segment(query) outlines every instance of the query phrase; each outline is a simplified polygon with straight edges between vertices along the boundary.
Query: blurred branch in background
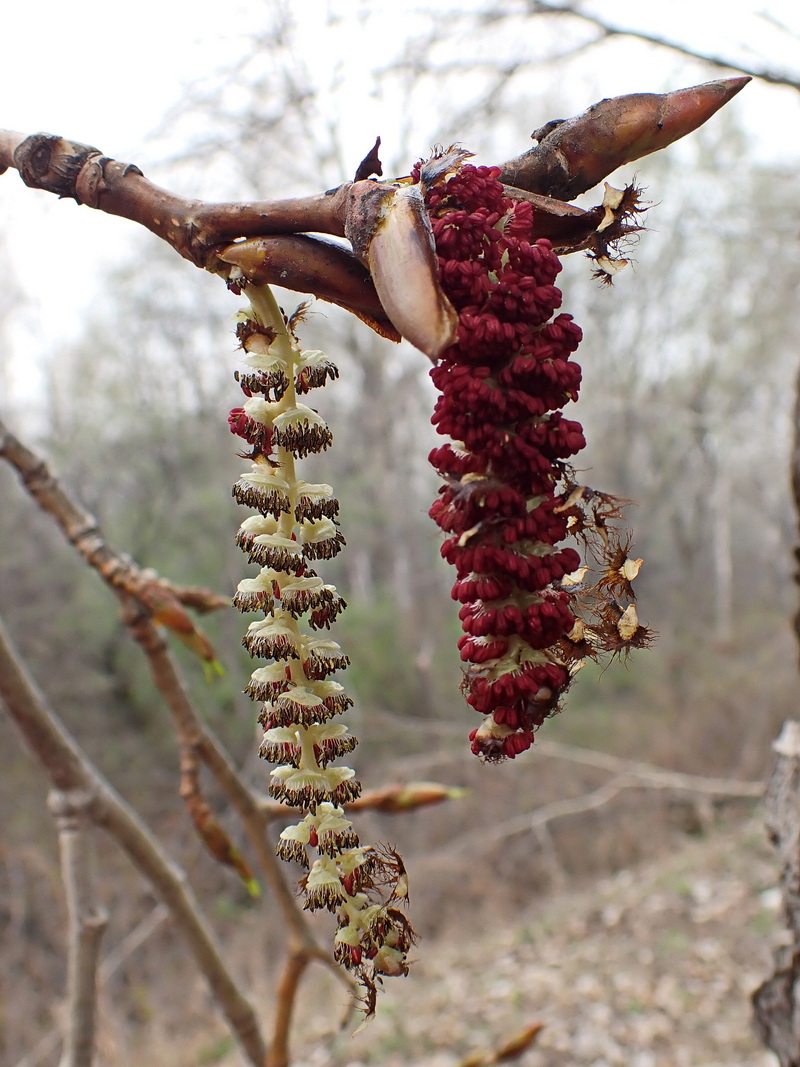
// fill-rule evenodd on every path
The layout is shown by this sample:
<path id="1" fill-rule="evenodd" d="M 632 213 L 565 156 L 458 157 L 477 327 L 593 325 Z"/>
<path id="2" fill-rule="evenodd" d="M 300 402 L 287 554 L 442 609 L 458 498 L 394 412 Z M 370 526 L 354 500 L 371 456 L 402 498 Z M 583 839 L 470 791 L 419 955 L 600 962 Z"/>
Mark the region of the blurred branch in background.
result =
<path id="1" fill-rule="evenodd" d="M 59 1067 L 90 1067 L 94 1059 L 97 994 L 96 976 L 101 939 L 108 923 L 108 914 L 96 904 L 93 871 L 90 810 L 94 798 L 90 792 L 81 790 L 52 790 L 48 798 L 48 805 L 57 825 L 68 918 L 67 973 L 67 1011 L 65 1039 Z"/>
<path id="2" fill-rule="evenodd" d="M 767 63 L 757 64 L 745 64 L 730 56 L 701 49 L 696 49 L 665 34 L 655 33 L 620 24 L 572 3 L 549 3 L 544 0 L 530 0 L 527 14 L 549 16 L 560 15 L 567 16 L 595 27 L 600 31 L 593 44 L 600 44 L 615 37 L 628 37 L 671 50 L 688 57 L 725 69 L 734 69 L 752 77 L 771 84 L 787 86 L 800 91 L 800 79 Z M 773 19 L 777 28 L 789 35 L 790 31 Z M 770 19 L 766 13 L 761 18 Z"/>

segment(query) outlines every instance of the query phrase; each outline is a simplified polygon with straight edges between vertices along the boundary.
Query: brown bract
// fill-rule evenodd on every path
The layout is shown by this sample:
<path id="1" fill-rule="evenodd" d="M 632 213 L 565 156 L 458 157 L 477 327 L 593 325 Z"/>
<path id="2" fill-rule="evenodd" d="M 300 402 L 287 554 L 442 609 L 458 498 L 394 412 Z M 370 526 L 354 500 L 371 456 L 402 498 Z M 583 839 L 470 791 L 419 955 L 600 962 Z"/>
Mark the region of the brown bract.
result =
<path id="1" fill-rule="evenodd" d="M 400 334 L 435 361 L 442 351 L 455 342 L 458 315 L 439 284 L 437 258 L 430 220 L 419 185 L 383 185 L 372 182 L 358 182 L 352 186 L 345 221 L 345 232 L 357 255 L 366 264 L 385 312 Z"/>
<path id="2" fill-rule="evenodd" d="M 318 238 L 299 234 L 249 238 L 229 246 L 217 254 L 222 262 L 239 268 L 245 279 L 257 285 L 276 284 L 303 292 L 313 293 L 319 298 L 336 304 L 355 314 L 382 336 L 399 341 L 400 335 L 387 317 L 367 268 L 346 248 Z"/>

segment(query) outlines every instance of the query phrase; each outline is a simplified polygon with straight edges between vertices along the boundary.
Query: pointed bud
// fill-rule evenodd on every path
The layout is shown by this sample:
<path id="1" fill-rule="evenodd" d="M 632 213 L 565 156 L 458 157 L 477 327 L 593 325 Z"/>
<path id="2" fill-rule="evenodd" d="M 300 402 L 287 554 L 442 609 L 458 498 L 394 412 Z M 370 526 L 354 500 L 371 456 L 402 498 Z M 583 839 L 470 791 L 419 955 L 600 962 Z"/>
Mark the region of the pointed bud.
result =
<path id="1" fill-rule="evenodd" d="M 397 813 L 440 803 L 446 800 L 459 799 L 466 794 L 466 790 L 458 787 L 453 787 L 434 782 L 414 782 L 404 785 L 395 785 L 363 794 L 351 807 L 358 808 L 367 808 L 388 813 Z"/>
<path id="2" fill-rule="evenodd" d="M 556 124 L 548 132 L 543 126 L 538 146 L 502 166 L 500 181 L 523 189 L 564 200 L 571 200 L 594 186 L 619 167 L 663 148 L 698 128 L 750 81 L 751 77 L 737 77 L 715 81 L 665 94 L 634 94 L 602 100 L 577 117 Z"/>

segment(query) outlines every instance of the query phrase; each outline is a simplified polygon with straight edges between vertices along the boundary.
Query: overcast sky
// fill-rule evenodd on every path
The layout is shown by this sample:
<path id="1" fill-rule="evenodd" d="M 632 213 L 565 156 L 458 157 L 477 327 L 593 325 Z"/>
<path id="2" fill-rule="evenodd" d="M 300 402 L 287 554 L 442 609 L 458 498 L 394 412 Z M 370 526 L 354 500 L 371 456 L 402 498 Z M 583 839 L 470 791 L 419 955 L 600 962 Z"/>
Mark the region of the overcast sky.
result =
<path id="1" fill-rule="evenodd" d="M 153 158 L 147 138 L 189 84 L 243 54 L 245 36 L 260 25 L 261 3 L 249 0 L 136 0 L 136 4 L 114 5 L 87 0 L 7 2 L 0 17 L 3 56 L 0 65 L 0 126 L 28 133 L 47 129 L 96 146 L 114 157 L 141 163 Z M 0 179 L 0 226 L 30 301 L 24 324 L 14 330 L 15 368 L 29 364 L 41 345 L 54 345 L 78 332 L 82 311 L 95 296 L 102 267 L 127 253 L 134 226 L 24 187 L 11 171 Z M 680 39 L 697 48 L 721 52 L 755 64 L 765 59 L 800 74 L 800 38 L 780 31 L 773 22 L 758 15 L 765 10 L 800 35 L 800 0 L 766 0 L 761 4 L 738 0 L 665 0 L 655 4 L 617 0 L 596 0 L 594 7 L 610 18 Z M 768 157 L 781 151 L 780 123 L 790 125 L 792 150 L 796 151 L 800 93 L 751 86 L 736 100 L 751 129 L 755 150 Z M 401 40 L 413 23 L 414 4 L 336 0 L 297 0 L 289 9 L 302 14 L 301 31 L 307 55 L 325 57 L 331 50 L 331 36 L 321 32 L 320 13 L 330 8 L 344 12 L 385 10 L 385 41 Z M 625 52 L 625 62 L 609 65 L 602 48 L 586 54 L 586 71 L 611 94 L 661 88 L 665 71 L 679 70 L 679 61 L 667 54 L 656 62 L 651 51 Z M 380 133 L 393 118 L 389 101 L 362 96 L 364 113 L 355 115 L 360 132 L 383 119 Z M 354 74 L 363 68 L 377 48 L 373 25 L 371 38 L 359 40 L 356 26 L 352 47 Z M 434 0 L 421 9 L 462 10 L 479 2 Z M 506 9 L 526 5 L 507 0 Z"/>

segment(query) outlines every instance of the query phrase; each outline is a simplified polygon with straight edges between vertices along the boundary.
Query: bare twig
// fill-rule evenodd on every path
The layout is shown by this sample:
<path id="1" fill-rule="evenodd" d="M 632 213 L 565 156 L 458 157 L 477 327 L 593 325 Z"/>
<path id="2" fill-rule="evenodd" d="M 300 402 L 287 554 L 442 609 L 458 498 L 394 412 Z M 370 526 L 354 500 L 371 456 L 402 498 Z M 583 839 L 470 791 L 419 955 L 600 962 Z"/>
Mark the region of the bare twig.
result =
<path id="1" fill-rule="evenodd" d="M 474 845 L 476 839 L 484 842 L 501 840 L 519 833 L 534 831 L 558 819 L 575 815 L 604 806 L 625 789 L 638 788 L 681 791 L 709 796 L 755 798 L 764 796 L 764 783 L 722 778 L 710 778 L 663 770 L 644 764 L 552 742 L 542 742 L 541 749 L 557 756 L 614 772 L 613 776 L 597 789 L 573 798 L 561 799 L 488 828 L 483 828 L 460 835 L 451 842 L 445 851 L 457 852 Z"/>
<path id="2" fill-rule="evenodd" d="M 156 186 L 143 176 L 138 167 L 109 159 L 96 148 L 49 134 L 35 134 L 28 137 L 14 131 L 1 131 L 0 136 L 0 169 L 16 168 L 26 184 L 130 220 L 145 226 L 198 266 L 205 266 L 212 251 L 243 235 L 286 234 L 310 231 L 344 236 L 343 213 L 347 185 L 326 194 L 291 200 L 250 203 L 226 203 L 208 204 L 179 197 Z"/>
<path id="3" fill-rule="evenodd" d="M 528 13 L 535 15 L 566 15 L 590 24 L 600 30 L 603 38 L 622 37 L 629 37 L 647 42 L 723 69 L 740 71 L 741 73 L 768 83 L 787 86 L 800 91 L 800 80 L 772 68 L 741 63 L 721 54 L 693 48 L 688 45 L 670 39 L 662 35 L 616 25 L 600 16 L 568 3 L 549 3 L 544 0 L 534 0 Z"/>
<path id="4" fill-rule="evenodd" d="M 67 1014 L 65 1040 L 59 1067 L 91 1067 L 94 1055 L 97 994 L 96 974 L 100 941 L 109 921 L 106 912 L 95 904 L 94 898 L 88 812 L 94 798 L 85 790 L 54 790 L 49 794 L 48 805 L 57 825 L 68 918 Z"/>
<path id="5" fill-rule="evenodd" d="M 106 831 L 153 887 L 170 911 L 231 1030 L 251 1064 L 262 1067 L 266 1050 L 253 1009 L 227 967 L 213 933 L 207 923 L 182 870 L 175 865 L 158 840 L 82 752 L 65 727 L 50 708 L 23 666 L 4 628 L 0 622 L 0 698 L 31 751 L 38 760 L 55 788 L 62 791 L 84 791 L 92 796 L 90 811 L 92 820 Z"/>
<path id="6" fill-rule="evenodd" d="M 101 983 L 107 983 L 131 955 L 152 936 L 169 916 L 169 910 L 164 904 L 156 904 L 103 959 L 99 968 L 98 975 Z"/>
<path id="7" fill-rule="evenodd" d="M 725 779 L 706 779 L 669 772 L 658 775 L 645 775 L 634 773 L 616 775 L 595 790 L 577 797 L 558 800 L 490 827 L 462 834 L 451 842 L 446 851 L 459 851 L 474 844 L 478 839 L 484 842 L 500 840 L 524 832 L 535 831 L 557 819 L 576 815 L 604 806 L 625 789 L 637 788 L 678 790 L 718 796 L 737 796 L 753 798 L 763 795 L 764 788 L 761 783 L 743 783 Z"/>
<path id="8" fill-rule="evenodd" d="M 358 798 L 343 805 L 347 812 L 370 810 L 379 811 L 385 814 L 398 814 L 460 798 L 464 795 L 465 791 L 459 787 L 447 786 L 437 782 L 413 781 L 403 784 L 392 784 L 378 789 L 365 791 Z M 295 809 L 265 796 L 258 799 L 258 807 L 264 818 L 271 819 L 290 818 L 300 814 L 300 809 Z"/>
<path id="9" fill-rule="evenodd" d="M 302 977 L 311 958 L 300 948 L 291 948 L 285 959 L 277 990 L 272 1036 L 270 1047 L 264 1067 L 289 1067 L 289 1041 L 293 1011 Z"/>
<path id="10" fill-rule="evenodd" d="M 723 777 L 708 777 L 674 771 L 642 761 L 632 760 L 599 751 L 537 737 L 536 750 L 541 755 L 589 766 L 608 771 L 615 775 L 626 775 L 638 784 L 660 789 L 674 789 L 679 791 L 716 796 L 727 796 L 757 799 L 765 794 L 765 782 Z M 426 732 L 443 736 L 462 736 L 463 727 L 453 722 L 426 723 Z M 419 722 L 409 717 L 383 712 L 380 719 L 403 728 L 414 727 Z M 440 763 L 447 758 L 448 752 L 441 752 L 430 758 Z"/>
<path id="11" fill-rule="evenodd" d="M 262 873 L 280 909 L 287 927 L 310 954 L 322 959 L 328 959 L 317 943 L 297 902 L 283 875 L 282 870 L 265 834 L 269 813 L 263 810 L 258 796 L 246 784 L 221 742 L 202 721 L 189 697 L 175 662 L 158 630 L 143 611 L 131 609 L 130 604 L 125 620 L 132 635 L 145 653 L 153 680 L 171 711 L 177 734 L 183 762 L 199 757 L 209 769 L 239 816 Z M 195 779 L 194 788 L 199 788 Z"/>
<path id="12" fill-rule="evenodd" d="M 620 774 L 628 775 L 634 782 L 650 788 L 675 790 L 714 796 L 726 796 L 756 799 L 764 795 L 766 783 L 729 778 L 706 777 L 669 770 L 644 762 L 631 760 L 550 740 L 537 741 L 537 747 L 543 754 Z"/>
<path id="13" fill-rule="evenodd" d="M 147 181 L 137 166 L 114 161 L 93 147 L 43 132 L 26 137 L 16 131 L 0 131 L 0 171 L 17 168 L 25 184 L 131 220 L 146 227 L 196 265 L 240 283 L 231 268 L 231 244 L 243 238 L 258 240 L 258 269 L 245 277 L 259 285 L 274 283 L 321 297 L 352 311 L 379 332 L 398 341 L 407 326 L 386 301 L 390 290 L 382 286 L 370 253 L 373 243 L 380 243 L 387 218 L 383 202 L 399 191 L 393 183 L 379 184 L 369 179 L 356 180 L 317 196 L 280 201 L 208 204 L 179 197 Z M 590 213 L 577 208 L 565 213 L 560 203 L 597 184 L 617 167 L 660 149 L 697 128 L 744 85 L 745 78 L 714 82 L 664 95 L 645 94 L 602 101 L 575 119 L 550 124 L 535 147 L 501 166 L 502 180 L 523 196 L 525 192 L 539 195 L 532 223 L 534 236 L 552 239 L 561 254 L 591 247 L 597 255 L 605 255 L 610 241 L 622 236 L 609 231 L 608 204 Z M 350 238 L 354 251 L 309 236 L 310 232 Z M 374 204 L 377 192 L 381 209 L 368 218 L 370 232 L 363 234 L 364 205 Z M 429 286 L 440 297 L 435 276 Z M 368 239 L 353 242 L 353 232 Z M 371 170 L 381 168 L 376 155 Z M 398 205 L 408 199 L 397 195 Z"/>
<path id="14" fill-rule="evenodd" d="M 526 1027 L 510 1038 L 506 1038 L 500 1046 L 490 1051 L 472 1053 L 458 1063 L 457 1067 L 492 1067 L 497 1064 L 516 1060 L 524 1054 L 532 1045 L 543 1028 L 543 1024 L 536 1023 Z"/>

